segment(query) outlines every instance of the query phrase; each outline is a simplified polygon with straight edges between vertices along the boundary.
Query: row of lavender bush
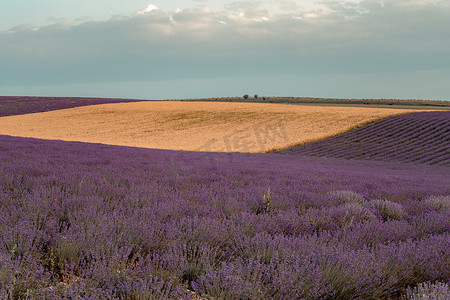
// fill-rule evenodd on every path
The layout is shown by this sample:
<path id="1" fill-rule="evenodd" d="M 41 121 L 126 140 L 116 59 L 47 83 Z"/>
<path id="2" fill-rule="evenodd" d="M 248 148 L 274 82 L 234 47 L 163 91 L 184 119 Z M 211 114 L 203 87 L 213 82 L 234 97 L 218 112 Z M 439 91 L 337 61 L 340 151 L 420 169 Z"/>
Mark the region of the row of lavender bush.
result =
<path id="1" fill-rule="evenodd" d="M 421 282 L 447 282 L 450 272 L 448 265 L 450 250 L 449 220 L 450 184 L 448 167 L 386 162 L 354 161 L 296 155 L 256 154 L 194 153 L 132 148 L 0 136 L 0 299 L 189 299 L 198 296 L 219 299 L 375 299 L 403 294 Z"/>
<path id="2" fill-rule="evenodd" d="M 141 100 L 113 98 L 93 98 L 71 97 L 38 97 L 16 96 L 0 96 L 0 117 L 4 116 L 17 115 L 32 113 L 43 112 L 55 110 L 71 108 L 90 105 L 100 104 L 115 103 L 130 102 L 143 101 Z"/>
<path id="3" fill-rule="evenodd" d="M 360 128 L 335 137 L 279 151 L 279 153 L 290 154 L 298 154 L 352 159 L 401 161 L 450 166 L 450 111 L 442 111 L 438 112 L 421 112 L 399 115 L 380 120 Z"/>

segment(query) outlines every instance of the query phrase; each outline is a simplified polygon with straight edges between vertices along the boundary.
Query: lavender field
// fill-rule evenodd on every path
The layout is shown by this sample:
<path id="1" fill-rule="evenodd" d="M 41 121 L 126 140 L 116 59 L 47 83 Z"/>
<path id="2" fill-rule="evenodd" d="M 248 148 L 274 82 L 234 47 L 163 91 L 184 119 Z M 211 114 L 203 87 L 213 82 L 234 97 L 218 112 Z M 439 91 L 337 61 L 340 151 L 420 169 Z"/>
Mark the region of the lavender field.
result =
<path id="1" fill-rule="evenodd" d="M 279 151 L 277 153 L 292 154 L 298 154 L 339 158 L 387 161 L 400 161 L 450 166 L 450 112 L 446 111 L 420 112 L 399 115 L 380 120 L 358 129 L 327 139 Z"/>
<path id="2" fill-rule="evenodd" d="M 374 299 L 395 298 L 407 293 L 413 299 L 415 294 L 430 289 L 445 299 L 448 295 L 450 248 L 450 170 L 448 165 L 413 163 L 394 161 L 375 161 L 279 154 L 202 153 L 159 150 L 0 136 L 0 299 Z"/>
<path id="3" fill-rule="evenodd" d="M 50 111 L 54 110 L 71 108 L 90 105 L 111 103 L 134 102 L 141 100 L 109 98 L 90 98 L 68 97 L 37 97 L 15 96 L 0 96 L 0 117 L 5 116 L 26 114 L 33 113 Z"/>

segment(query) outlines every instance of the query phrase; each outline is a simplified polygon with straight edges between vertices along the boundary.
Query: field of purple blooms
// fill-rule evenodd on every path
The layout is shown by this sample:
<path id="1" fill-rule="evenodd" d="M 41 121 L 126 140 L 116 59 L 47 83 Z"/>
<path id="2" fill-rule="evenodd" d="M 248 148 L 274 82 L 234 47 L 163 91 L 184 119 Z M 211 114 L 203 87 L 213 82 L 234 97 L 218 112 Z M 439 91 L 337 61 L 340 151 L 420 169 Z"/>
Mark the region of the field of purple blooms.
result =
<path id="1" fill-rule="evenodd" d="M 415 295 L 436 286 L 433 293 L 448 294 L 450 247 L 450 170 L 448 166 L 386 161 L 351 160 L 301 155 L 203 153 L 159 150 L 0 136 L 0 299 L 371 299 L 386 299 L 404 294 Z"/>
<path id="2" fill-rule="evenodd" d="M 31 113 L 44 112 L 53 110 L 66 109 L 82 106 L 111 103 L 133 102 L 142 101 L 142 100 L 123 99 L 115 98 L 90 98 L 68 97 L 38 97 L 16 96 L 0 96 L 0 117 L 4 116 L 26 114 Z"/>
<path id="3" fill-rule="evenodd" d="M 283 150 L 276 152 L 287 154 L 295 154 L 352 159 L 357 159 L 387 161 L 399 161 L 450 166 L 450 111 L 436 111 L 432 112 L 421 112 L 399 115 L 380 120 L 352 131 L 327 139 Z"/>

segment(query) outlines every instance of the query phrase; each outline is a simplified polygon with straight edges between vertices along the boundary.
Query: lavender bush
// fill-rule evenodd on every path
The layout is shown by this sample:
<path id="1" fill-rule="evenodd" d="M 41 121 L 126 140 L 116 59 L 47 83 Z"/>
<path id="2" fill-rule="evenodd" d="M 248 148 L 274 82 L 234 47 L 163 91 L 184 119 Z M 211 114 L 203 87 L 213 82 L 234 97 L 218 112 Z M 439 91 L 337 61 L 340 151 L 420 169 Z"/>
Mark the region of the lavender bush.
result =
<path id="1" fill-rule="evenodd" d="M 446 209 L 450 209 L 450 196 L 431 196 L 424 200 L 429 205 L 430 205 L 439 210 Z"/>
<path id="2" fill-rule="evenodd" d="M 445 300 L 450 298 L 450 291 L 449 287 L 447 283 L 438 282 L 434 283 L 428 282 L 423 283 L 419 283 L 416 287 L 407 289 L 406 297 L 403 299 L 412 300 Z"/>
<path id="3" fill-rule="evenodd" d="M 365 201 L 364 197 L 359 194 L 352 191 L 343 190 L 339 190 L 337 191 L 333 191 L 329 192 L 330 195 L 340 201 L 344 203 L 356 203 L 361 204 L 365 203 Z"/>
<path id="4" fill-rule="evenodd" d="M 377 199 L 368 203 L 367 206 L 368 206 L 380 212 L 384 219 L 395 219 L 400 220 L 407 216 L 407 214 L 403 207 L 400 203 L 396 203 L 388 200 Z"/>

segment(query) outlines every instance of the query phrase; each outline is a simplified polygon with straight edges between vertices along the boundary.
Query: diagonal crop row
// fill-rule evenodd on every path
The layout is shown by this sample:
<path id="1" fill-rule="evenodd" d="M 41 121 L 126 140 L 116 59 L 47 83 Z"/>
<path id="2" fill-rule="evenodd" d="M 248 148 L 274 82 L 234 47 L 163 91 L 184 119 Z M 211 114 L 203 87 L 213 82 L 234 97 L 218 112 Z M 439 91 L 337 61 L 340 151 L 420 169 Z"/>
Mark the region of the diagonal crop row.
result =
<path id="1" fill-rule="evenodd" d="M 328 139 L 294 147 L 276 152 L 286 154 L 294 154 L 351 159 L 357 159 L 387 161 L 398 161 L 419 163 L 424 164 L 449 165 L 450 153 L 450 112 L 419 112 L 395 116 L 380 120 L 360 128 Z"/>

